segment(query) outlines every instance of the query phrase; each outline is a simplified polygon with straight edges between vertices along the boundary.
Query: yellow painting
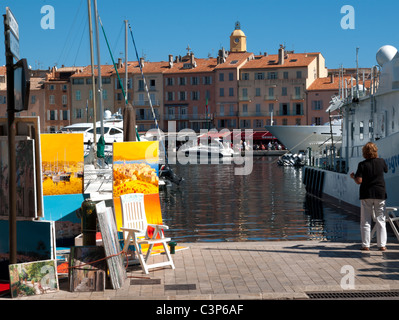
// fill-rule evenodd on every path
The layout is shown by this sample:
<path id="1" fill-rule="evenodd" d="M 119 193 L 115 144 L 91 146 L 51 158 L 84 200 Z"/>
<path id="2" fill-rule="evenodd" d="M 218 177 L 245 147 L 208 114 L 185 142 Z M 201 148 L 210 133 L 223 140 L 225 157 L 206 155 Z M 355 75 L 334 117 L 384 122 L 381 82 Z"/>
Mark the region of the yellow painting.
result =
<path id="1" fill-rule="evenodd" d="M 83 139 L 83 134 L 41 134 L 41 141 L 42 174 L 43 178 L 43 196 L 52 195 L 77 194 L 83 193 L 84 150 Z"/>
<path id="2" fill-rule="evenodd" d="M 159 192 L 158 161 L 158 142 L 149 142 L 129 142 L 113 143 L 113 196 L 118 197 L 121 195 L 131 193 L 139 193 L 150 194 Z"/>

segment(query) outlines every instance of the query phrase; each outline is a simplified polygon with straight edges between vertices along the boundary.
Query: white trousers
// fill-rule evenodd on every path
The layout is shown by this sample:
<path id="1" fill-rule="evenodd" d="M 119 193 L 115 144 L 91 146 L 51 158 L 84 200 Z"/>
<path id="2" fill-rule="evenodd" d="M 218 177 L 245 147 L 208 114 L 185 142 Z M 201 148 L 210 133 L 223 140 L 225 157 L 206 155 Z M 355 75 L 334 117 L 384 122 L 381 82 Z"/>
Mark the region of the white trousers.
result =
<path id="1" fill-rule="evenodd" d="M 387 238 L 386 225 L 384 211 L 385 213 L 385 200 L 375 199 L 361 199 L 361 219 L 360 223 L 362 242 L 362 247 L 370 247 L 370 243 L 371 223 L 374 216 L 377 229 L 377 247 L 386 247 Z"/>

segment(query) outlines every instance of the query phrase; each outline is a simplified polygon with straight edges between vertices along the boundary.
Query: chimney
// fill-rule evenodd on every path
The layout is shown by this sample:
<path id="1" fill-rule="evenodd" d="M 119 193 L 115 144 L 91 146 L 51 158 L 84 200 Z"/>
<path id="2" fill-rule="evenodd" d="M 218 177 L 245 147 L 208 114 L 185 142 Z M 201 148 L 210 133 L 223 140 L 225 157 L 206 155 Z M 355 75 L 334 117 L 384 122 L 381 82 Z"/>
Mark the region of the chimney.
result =
<path id="1" fill-rule="evenodd" d="M 190 57 L 190 62 L 192 66 L 196 65 L 194 57 L 194 53 L 192 51 Z"/>
<path id="2" fill-rule="evenodd" d="M 122 58 L 118 58 L 117 68 L 119 69 L 122 68 Z"/>
<path id="3" fill-rule="evenodd" d="M 279 65 L 283 65 L 284 63 L 284 47 L 281 43 L 278 54 L 278 63 Z"/>
<path id="4" fill-rule="evenodd" d="M 144 59 L 142 56 L 140 59 L 140 63 L 141 67 L 144 67 Z"/>
<path id="5" fill-rule="evenodd" d="M 169 67 L 172 68 L 173 66 L 173 55 L 170 55 L 168 56 L 169 60 Z"/>
<path id="6" fill-rule="evenodd" d="M 331 76 L 331 83 L 334 83 L 334 75 L 332 72 L 330 78 Z"/>

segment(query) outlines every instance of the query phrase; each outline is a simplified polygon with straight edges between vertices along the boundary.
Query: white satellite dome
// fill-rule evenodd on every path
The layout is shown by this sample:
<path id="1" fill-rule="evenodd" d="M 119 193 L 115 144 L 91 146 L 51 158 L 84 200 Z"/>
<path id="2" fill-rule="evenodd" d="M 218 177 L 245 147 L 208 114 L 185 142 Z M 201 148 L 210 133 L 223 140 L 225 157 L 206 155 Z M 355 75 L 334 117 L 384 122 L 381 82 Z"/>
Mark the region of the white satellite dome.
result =
<path id="1" fill-rule="evenodd" d="M 109 110 L 105 110 L 104 114 L 104 118 L 107 119 L 111 118 L 112 114 L 113 113 Z"/>
<path id="2" fill-rule="evenodd" d="M 376 58 L 379 65 L 382 66 L 387 62 L 391 61 L 395 56 L 398 52 L 398 50 L 394 47 L 390 45 L 385 45 L 379 49 L 376 55 Z"/>

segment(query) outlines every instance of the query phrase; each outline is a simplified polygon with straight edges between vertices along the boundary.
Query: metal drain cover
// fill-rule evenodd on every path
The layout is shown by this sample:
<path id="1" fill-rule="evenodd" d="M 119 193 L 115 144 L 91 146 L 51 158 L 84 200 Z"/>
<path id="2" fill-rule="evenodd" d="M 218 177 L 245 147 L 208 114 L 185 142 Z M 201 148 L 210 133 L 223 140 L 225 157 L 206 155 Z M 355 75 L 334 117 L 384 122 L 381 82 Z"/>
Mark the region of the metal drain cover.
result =
<path id="1" fill-rule="evenodd" d="M 196 290 L 196 284 L 172 284 L 166 285 L 165 283 L 164 288 L 164 290 Z"/>
<path id="2" fill-rule="evenodd" d="M 361 299 L 392 298 L 399 298 L 399 290 L 394 290 L 390 291 L 353 291 L 331 292 L 306 292 L 307 296 L 311 299 Z"/>

